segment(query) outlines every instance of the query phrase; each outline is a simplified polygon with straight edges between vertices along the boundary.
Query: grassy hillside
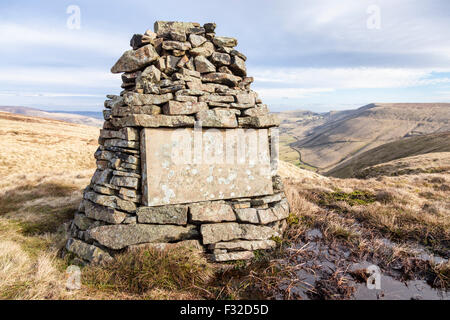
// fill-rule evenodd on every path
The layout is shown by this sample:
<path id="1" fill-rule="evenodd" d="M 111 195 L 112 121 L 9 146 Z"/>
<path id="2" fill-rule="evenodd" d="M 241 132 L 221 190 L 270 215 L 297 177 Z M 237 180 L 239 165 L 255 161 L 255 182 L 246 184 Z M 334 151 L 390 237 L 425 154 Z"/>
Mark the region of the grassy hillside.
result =
<path id="1" fill-rule="evenodd" d="M 65 290 L 65 262 L 57 256 L 64 242 L 64 235 L 60 232 L 62 224 L 72 219 L 81 199 L 83 188 L 88 184 L 95 169 L 95 161 L 93 154 L 97 148 L 98 128 L 59 121 L 0 112 L 0 191 L 0 298 L 47 299 L 71 298 L 71 293 Z"/>
<path id="2" fill-rule="evenodd" d="M 241 261 L 219 266 L 207 261 L 202 253 L 181 248 L 158 251 L 151 249 L 124 252 L 111 264 L 99 267 L 89 266 L 82 268 L 82 289 L 74 291 L 66 290 L 66 268 L 71 262 L 71 255 L 62 256 L 65 233 L 61 226 L 72 218 L 78 207 L 84 187 L 88 184 L 95 169 L 94 153 L 99 129 L 65 122 L 0 113 L 0 173 L 2 177 L 0 185 L 0 299 L 335 299 L 368 298 L 360 292 L 366 285 L 357 281 L 365 274 L 354 266 L 364 262 L 376 264 L 402 288 L 407 288 L 400 281 L 412 281 L 408 288 L 414 288 L 417 281 L 422 281 L 420 295 L 430 292 L 432 298 L 439 299 L 441 292 L 431 288 L 450 288 L 450 264 L 427 259 L 432 251 L 448 258 L 450 231 L 450 209 L 447 202 L 450 197 L 450 172 L 420 173 L 398 177 L 381 177 L 365 179 L 339 179 L 327 177 L 281 162 L 279 172 L 283 177 L 291 209 L 287 233 L 283 239 L 276 239 L 280 246 L 271 252 L 258 252 L 249 265 Z M 408 289 L 403 298 L 410 299 L 412 289 Z M 383 296 L 390 298 L 392 292 L 386 291 Z"/>
<path id="3" fill-rule="evenodd" d="M 450 152 L 441 152 L 437 153 L 431 153 L 415 156 L 403 158 L 383 163 L 373 166 L 367 167 L 355 173 L 354 176 L 358 178 L 367 178 L 383 176 L 392 176 L 411 175 L 423 173 L 438 173 L 450 171 Z"/>
<path id="4" fill-rule="evenodd" d="M 332 176 L 342 178 L 346 178 L 353 177 L 359 173 L 364 168 L 402 158 L 424 154 L 438 152 L 450 152 L 450 131 L 441 133 L 419 136 L 402 139 L 394 142 L 388 143 L 372 149 L 356 156 L 344 162 L 326 173 L 327 176 Z"/>
<path id="5" fill-rule="evenodd" d="M 93 154 L 97 147 L 97 141 L 99 133 L 99 128 L 40 118 L 24 116 L 0 112 L 0 134 L 2 138 L 0 146 L 0 173 L 2 177 L 0 187 L 4 186 L 17 175 L 24 176 L 36 174 L 54 174 L 58 172 L 72 172 L 92 168 Z"/>
<path id="6" fill-rule="evenodd" d="M 299 151 L 303 162 L 318 168 L 322 172 L 328 171 L 348 160 L 378 146 L 407 137 L 441 132 L 450 131 L 450 104 L 402 104 L 371 104 L 358 109 L 327 114 L 322 114 L 319 118 L 301 122 L 285 120 L 290 117 L 286 113 L 282 126 L 282 134 L 288 134 L 296 139 L 296 143 L 291 143 L 290 147 Z"/>

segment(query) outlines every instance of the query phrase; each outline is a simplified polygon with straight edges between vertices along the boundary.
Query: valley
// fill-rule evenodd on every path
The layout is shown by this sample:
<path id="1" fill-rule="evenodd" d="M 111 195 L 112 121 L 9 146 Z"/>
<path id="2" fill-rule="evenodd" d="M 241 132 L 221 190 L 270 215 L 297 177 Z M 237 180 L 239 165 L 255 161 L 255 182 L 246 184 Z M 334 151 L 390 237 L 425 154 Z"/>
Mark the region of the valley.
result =
<path id="1" fill-rule="evenodd" d="M 450 104 L 441 103 L 429 104 L 422 103 L 414 104 L 401 103 L 395 104 L 376 103 L 367 105 L 355 110 L 338 111 L 320 114 L 304 111 L 282 112 L 278 114 L 282 121 L 280 133 L 280 139 L 282 147 L 286 154 L 282 160 L 289 162 L 304 168 L 312 168 L 322 173 L 333 172 L 334 168 L 340 167 L 344 162 L 349 162 L 368 151 L 388 143 L 412 137 L 450 131 Z M 408 152 L 404 150 L 403 156 L 408 156 Z M 295 152 L 302 156 L 296 157 Z M 418 154 L 412 151 L 411 155 Z M 421 153 L 426 153 L 425 148 Z"/>

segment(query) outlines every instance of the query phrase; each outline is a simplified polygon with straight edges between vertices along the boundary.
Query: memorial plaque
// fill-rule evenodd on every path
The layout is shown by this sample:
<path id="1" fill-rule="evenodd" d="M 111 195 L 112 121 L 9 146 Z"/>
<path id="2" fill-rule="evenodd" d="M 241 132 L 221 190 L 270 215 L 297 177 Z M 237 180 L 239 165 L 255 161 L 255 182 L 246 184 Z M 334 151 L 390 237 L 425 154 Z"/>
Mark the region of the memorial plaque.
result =
<path id="1" fill-rule="evenodd" d="M 180 129 L 162 128 L 146 128 L 141 131 L 142 190 L 144 206 L 154 206 L 246 197 L 265 195 L 273 193 L 271 174 L 269 139 L 268 129 L 210 129 L 184 128 Z"/>

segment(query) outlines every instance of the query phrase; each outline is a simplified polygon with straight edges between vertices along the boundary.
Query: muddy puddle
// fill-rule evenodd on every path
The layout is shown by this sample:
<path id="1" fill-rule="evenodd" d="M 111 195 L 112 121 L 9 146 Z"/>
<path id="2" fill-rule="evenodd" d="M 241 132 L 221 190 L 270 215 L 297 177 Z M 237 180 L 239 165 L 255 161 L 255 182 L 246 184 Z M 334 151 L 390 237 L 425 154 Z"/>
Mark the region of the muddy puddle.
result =
<path id="1" fill-rule="evenodd" d="M 288 249 L 288 257 L 281 263 L 293 270 L 294 278 L 284 280 L 279 288 L 281 293 L 274 298 L 281 299 L 299 299 L 303 300 L 320 299 L 382 300 L 450 300 L 450 292 L 431 287 L 425 279 L 416 279 L 404 281 L 401 272 L 397 269 L 382 270 L 372 261 L 360 261 L 344 246 L 337 244 L 328 244 L 324 242 L 321 231 L 317 229 L 307 231 L 304 240 Z M 432 261 L 436 263 L 444 262 L 448 260 L 430 254 L 418 247 L 417 257 L 426 261 Z M 386 247 L 395 245 L 386 239 Z"/>
<path id="2" fill-rule="evenodd" d="M 412 280 L 403 282 L 398 280 L 393 277 L 380 272 L 379 275 L 379 282 L 378 289 L 374 282 L 369 282 L 368 286 L 367 281 L 360 283 L 352 281 L 355 288 L 353 299 L 360 300 L 450 300 L 450 295 L 448 292 L 431 287 L 425 280 Z M 369 262 L 362 263 L 358 263 L 351 266 L 350 271 L 362 270 L 366 271 L 377 268 Z"/>
<path id="3" fill-rule="evenodd" d="M 431 288 L 424 280 L 415 280 L 404 283 L 397 280 L 389 276 L 381 275 L 381 289 L 368 289 L 366 283 L 362 284 L 357 284 L 353 299 L 359 300 L 450 300 L 450 295 L 441 290 Z"/>

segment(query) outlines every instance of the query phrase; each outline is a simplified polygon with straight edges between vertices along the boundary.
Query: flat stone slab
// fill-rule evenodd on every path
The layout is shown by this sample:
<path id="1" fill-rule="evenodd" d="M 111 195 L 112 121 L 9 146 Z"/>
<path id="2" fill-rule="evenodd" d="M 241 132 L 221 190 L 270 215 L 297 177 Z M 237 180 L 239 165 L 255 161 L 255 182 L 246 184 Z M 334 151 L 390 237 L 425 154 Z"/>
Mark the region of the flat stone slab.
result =
<path id="1" fill-rule="evenodd" d="M 81 258 L 94 264 L 99 264 L 112 261 L 113 259 L 107 252 L 93 245 L 87 244 L 79 240 L 71 238 L 67 241 L 66 245 L 66 249 L 70 252 L 74 253 Z"/>
<path id="2" fill-rule="evenodd" d="M 84 193 L 84 199 L 88 200 L 92 202 L 101 206 L 107 207 L 124 211 L 129 212 L 136 212 L 136 206 L 133 202 L 123 200 L 115 196 L 108 196 L 99 194 L 95 192 L 90 191 Z"/>
<path id="3" fill-rule="evenodd" d="M 112 208 L 99 205 L 93 203 L 87 200 L 84 200 L 85 212 L 86 217 L 96 220 L 104 221 L 113 224 L 119 224 L 123 222 L 127 215 L 124 213 L 116 210 Z"/>
<path id="4" fill-rule="evenodd" d="M 268 129 L 220 129 L 200 130 L 192 128 L 173 129 L 169 128 L 146 128 L 141 131 L 142 179 L 143 202 L 145 206 L 156 206 L 248 197 L 267 195 L 273 194 L 270 160 Z"/>
<path id="5" fill-rule="evenodd" d="M 159 37 L 164 37 L 168 35 L 171 31 L 182 33 L 186 33 L 191 29 L 198 27 L 198 23 L 189 22 L 167 21 L 156 21 L 154 25 L 154 31 L 158 36 Z"/>
<path id="6" fill-rule="evenodd" d="M 275 202 L 281 201 L 283 199 L 283 195 L 282 193 L 278 193 L 276 194 L 267 196 L 259 198 L 253 199 L 251 200 L 251 204 L 254 206 L 262 205 L 270 203 Z"/>
<path id="7" fill-rule="evenodd" d="M 151 243 L 136 245 L 128 247 L 128 250 L 133 251 L 133 250 L 146 249 L 153 249 L 163 251 L 182 247 L 183 248 L 187 248 L 194 249 L 202 251 L 204 251 L 204 249 L 200 242 L 197 240 L 185 240 L 180 242 L 172 243 Z"/>
<path id="8" fill-rule="evenodd" d="M 197 222 L 214 222 L 233 221 L 237 220 L 231 205 L 221 202 L 206 202 L 208 203 L 194 204 L 189 206 L 191 218 L 194 223 Z"/>
<path id="9" fill-rule="evenodd" d="M 278 117 L 276 115 L 272 114 L 268 114 L 268 115 L 259 116 L 245 117 L 241 117 L 237 120 L 239 120 L 239 125 L 243 127 L 252 127 L 259 128 L 272 127 L 276 127 L 280 125 L 280 121 Z"/>
<path id="10" fill-rule="evenodd" d="M 267 224 L 285 219 L 289 216 L 289 205 L 287 201 L 283 200 L 268 208 L 264 209 L 249 208 L 239 209 L 235 209 L 237 217 L 240 222 L 243 222 L 259 224 Z"/>
<path id="11" fill-rule="evenodd" d="M 156 243 L 176 241 L 192 239 L 199 235 L 195 226 L 190 226 L 158 225 L 134 224 L 132 225 L 113 225 L 103 226 L 91 229 L 88 232 L 89 237 L 97 241 L 102 245 L 115 250 L 119 250 L 132 245 L 147 243 Z"/>
<path id="12" fill-rule="evenodd" d="M 162 224 L 187 225 L 187 217 L 188 207 L 181 205 L 176 205 L 174 206 L 146 207 L 141 207 L 137 209 L 138 223 Z"/>
<path id="13" fill-rule="evenodd" d="M 134 127 L 173 127 L 194 126 L 195 119 L 191 116 L 180 115 L 176 116 L 165 115 L 157 114 L 159 115 L 134 114 L 129 116 L 121 118 L 113 118 L 112 123 L 116 126 L 121 127 L 125 127 L 129 126 Z"/>
<path id="14" fill-rule="evenodd" d="M 229 251 L 248 251 L 261 250 L 272 249 L 276 247 L 276 242 L 272 240 L 260 240 L 254 241 L 234 240 L 236 241 L 224 242 L 220 242 L 212 245 L 209 247 L 213 250 L 218 249 L 223 249 Z"/>
<path id="15" fill-rule="evenodd" d="M 203 238 L 203 244 L 211 244 L 219 242 L 235 240 L 241 239 L 250 240 L 267 240 L 274 236 L 281 236 L 277 231 L 270 227 L 247 224 L 241 224 L 233 222 L 227 222 L 229 223 L 205 224 L 201 225 L 200 232 Z"/>

